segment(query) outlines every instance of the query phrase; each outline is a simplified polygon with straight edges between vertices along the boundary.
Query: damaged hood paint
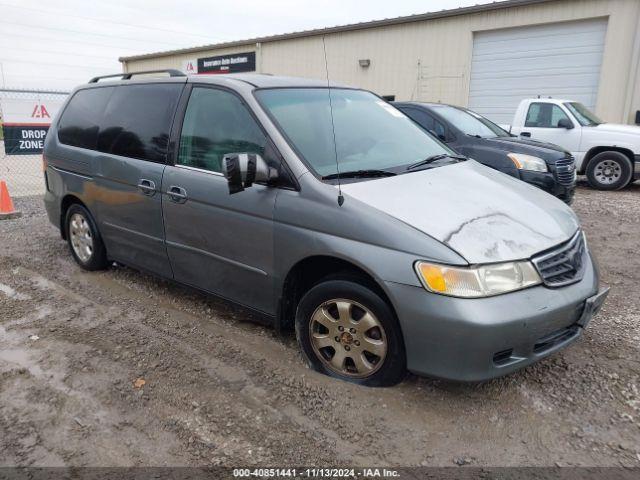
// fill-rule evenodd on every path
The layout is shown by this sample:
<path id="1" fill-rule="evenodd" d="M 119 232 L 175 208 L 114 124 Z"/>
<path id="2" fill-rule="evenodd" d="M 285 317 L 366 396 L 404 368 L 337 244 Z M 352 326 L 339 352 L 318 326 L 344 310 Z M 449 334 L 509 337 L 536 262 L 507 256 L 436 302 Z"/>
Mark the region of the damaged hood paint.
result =
<path id="1" fill-rule="evenodd" d="M 526 259 L 569 239 L 579 227 L 578 220 L 572 210 L 561 201 L 550 195 L 517 179 L 483 166 L 475 161 L 466 161 L 460 163 L 389 177 L 347 184 L 342 186 L 343 193 L 369 205 L 425 233 L 450 247 L 472 264 Z"/>

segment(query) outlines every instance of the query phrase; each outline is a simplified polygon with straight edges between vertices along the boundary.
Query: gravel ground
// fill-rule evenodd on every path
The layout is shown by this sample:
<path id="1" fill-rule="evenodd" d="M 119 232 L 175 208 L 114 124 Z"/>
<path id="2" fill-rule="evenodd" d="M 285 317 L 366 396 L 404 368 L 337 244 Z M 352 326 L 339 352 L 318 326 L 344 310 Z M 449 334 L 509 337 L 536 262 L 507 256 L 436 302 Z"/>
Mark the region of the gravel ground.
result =
<path id="1" fill-rule="evenodd" d="M 396 388 L 369 389 L 329 379 L 307 369 L 291 335 L 280 339 L 259 317 L 231 305 L 120 266 L 101 273 L 84 273 L 75 264 L 55 229 L 49 224 L 39 198 L 16 199 L 24 217 L 0 223 L 0 465 L 43 466 L 144 466 L 149 465 L 308 466 L 391 466 L 430 465 L 523 466 L 527 465 L 640 466 L 640 254 L 640 187 L 638 183 L 621 192 L 598 192 L 580 186 L 574 206 L 587 232 L 590 247 L 600 260 L 603 283 L 613 287 L 606 305 L 580 340 L 564 351 L 518 373 L 482 384 L 458 384 L 410 376 Z"/>

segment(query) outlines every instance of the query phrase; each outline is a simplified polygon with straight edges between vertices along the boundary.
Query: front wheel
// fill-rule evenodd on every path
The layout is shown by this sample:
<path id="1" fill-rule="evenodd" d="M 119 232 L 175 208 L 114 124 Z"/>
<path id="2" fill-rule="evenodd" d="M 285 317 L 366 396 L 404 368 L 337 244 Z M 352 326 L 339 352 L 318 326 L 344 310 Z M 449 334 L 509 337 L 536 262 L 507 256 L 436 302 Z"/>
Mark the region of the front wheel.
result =
<path id="1" fill-rule="evenodd" d="M 623 188 L 629 184 L 632 179 L 633 173 L 633 167 L 627 156 L 619 152 L 613 151 L 605 151 L 594 156 L 589 162 L 586 169 L 586 174 L 589 184 L 593 187 L 600 190 L 617 190 Z"/>
<path id="2" fill-rule="evenodd" d="M 333 377 L 369 386 L 387 386 L 397 384 L 405 376 L 406 362 L 404 345 L 398 323 L 393 312 L 386 302 L 371 289 L 355 281 L 338 279 L 324 281 L 316 285 L 304 295 L 299 304 L 296 314 L 296 335 L 302 351 L 311 367 L 317 371 Z"/>

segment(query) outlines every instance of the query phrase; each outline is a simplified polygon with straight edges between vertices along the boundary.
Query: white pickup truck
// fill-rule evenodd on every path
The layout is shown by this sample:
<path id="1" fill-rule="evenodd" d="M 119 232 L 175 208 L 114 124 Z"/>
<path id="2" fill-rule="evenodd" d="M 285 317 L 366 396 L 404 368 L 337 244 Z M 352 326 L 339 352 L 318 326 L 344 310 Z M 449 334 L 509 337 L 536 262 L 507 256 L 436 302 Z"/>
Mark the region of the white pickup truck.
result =
<path id="1" fill-rule="evenodd" d="M 578 173 L 586 174 L 589 184 L 595 188 L 603 190 L 614 190 L 621 189 L 640 177 L 640 126 L 605 123 L 580 103 L 575 101 L 550 98 L 522 99 L 514 117 L 513 125 L 502 126 L 512 134 L 555 144 L 569 151 L 574 156 Z"/>

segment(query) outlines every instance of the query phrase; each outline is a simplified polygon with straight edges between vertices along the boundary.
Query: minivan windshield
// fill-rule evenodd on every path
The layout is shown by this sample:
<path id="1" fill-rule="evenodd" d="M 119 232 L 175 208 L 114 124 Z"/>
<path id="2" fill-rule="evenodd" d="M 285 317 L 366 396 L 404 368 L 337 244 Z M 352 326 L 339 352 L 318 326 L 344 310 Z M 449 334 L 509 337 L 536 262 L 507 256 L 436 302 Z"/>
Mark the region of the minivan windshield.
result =
<path id="1" fill-rule="evenodd" d="M 405 171 L 407 166 L 439 154 L 455 155 L 453 151 L 420 128 L 415 123 L 394 107 L 369 92 L 351 89 L 331 88 L 331 104 L 333 111 L 333 129 L 332 124 L 328 88 L 280 88 L 258 90 L 256 96 L 263 107 L 270 115 L 293 146 L 317 175 L 324 177 L 337 174 L 336 153 L 340 172 L 355 171 Z M 445 159 L 430 166 L 446 164 L 453 160 Z"/>
<path id="2" fill-rule="evenodd" d="M 586 107 L 582 104 L 578 102 L 566 102 L 564 104 L 578 121 L 582 126 L 595 126 L 604 122 L 600 119 Z"/>
<path id="3" fill-rule="evenodd" d="M 510 134 L 489 120 L 476 113 L 469 110 L 454 107 L 445 105 L 434 107 L 434 109 L 437 113 L 454 126 L 467 135 L 484 138 L 507 137 L 511 136 Z"/>

